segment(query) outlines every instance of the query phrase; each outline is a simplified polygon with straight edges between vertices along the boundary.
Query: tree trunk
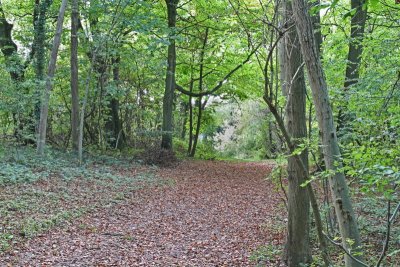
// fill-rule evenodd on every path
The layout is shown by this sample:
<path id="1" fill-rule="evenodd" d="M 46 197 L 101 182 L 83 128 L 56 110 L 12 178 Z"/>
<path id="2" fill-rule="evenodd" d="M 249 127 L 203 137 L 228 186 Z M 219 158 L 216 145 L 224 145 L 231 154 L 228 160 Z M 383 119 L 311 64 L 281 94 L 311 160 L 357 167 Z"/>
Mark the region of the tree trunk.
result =
<path id="1" fill-rule="evenodd" d="M 363 49 L 363 45 L 362 44 L 365 26 L 366 21 L 367 17 L 367 10 L 365 6 L 365 0 L 351 0 L 351 8 L 356 10 L 354 14 L 351 19 L 351 29 L 349 49 L 348 53 L 346 71 L 346 76 L 344 86 L 346 88 L 358 82 L 359 74 L 359 69 L 361 61 L 361 57 Z"/>
<path id="2" fill-rule="evenodd" d="M 3 54 L 6 59 L 6 64 L 9 73 L 13 81 L 18 82 L 22 81 L 24 76 L 23 67 L 17 54 L 17 47 L 16 43 L 12 40 L 12 34 L 13 24 L 8 23 L 5 16 L 1 2 L 0 3 L 0 48 Z"/>
<path id="3" fill-rule="evenodd" d="M 46 49 L 45 50 L 46 28 L 46 19 L 47 11 L 51 4 L 53 0 L 43 0 L 40 4 L 36 3 L 34 8 L 37 9 L 37 19 L 34 26 L 35 32 L 34 42 L 35 56 L 36 61 L 35 66 L 36 78 L 37 86 L 35 94 L 34 113 L 32 125 L 36 126 L 40 119 L 40 99 L 42 88 L 42 82 L 44 79 L 45 59 L 45 55 Z"/>
<path id="4" fill-rule="evenodd" d="M 38 132 L 37 147 L 37 153 L 43 156 L 46 139 L 47 122 L 48 114 L 49 103 L 50 93 L 53 87 L 53 80 L 55 72 L 56 64 L 57 57 L 59 48 L 61 42 L 61 38 L 65 11 L 67 6 L 68 0 L 63 0 L 61 4 L 56 27 L 56 32 L 53 43 L 50 60 L 48 68 L 48 72 L 46 80 L 46 86 L 43 97 L 41 103 L 40 119 Z"/>
<path id="5" fill-rule="evenodd" d="M 327 87 L 319 55 L 314 36 L 311 18 L 307 7 L 304 0 L 293 0 L 293 9 L 296 26 L 301 46 L 303 56 L 307 69 L 309 81 L 311 87 L 319 128 L 321 132 L 324 157 L 327 169 L 332 171 L 332 175 L 329 177 L 329 181 L 336 213 L 339 223 L 339 227 L 342 239 L 343 246 L 354 253 L 362 251 L 361 246 L 361 242 L 357 222 L 350 198 L 349 191 L 342 168 L 341 156 L 332 114 Z M 346 266 L 362 266 L 346 254 L 345 259 Z M 355 255 L 359 260 L 363 257 Z"/>
<path id="6" fill-rule="evenodd" d="M 0 48 L 3 55 L 4 55 L 6 68 L 11 78 L 11 79 L 18 90 L 25 78 L 25 66 L 22 62 L 21 58 L 18 54 L 18 48 L 12 37 L 13 24 L 10 24 L 6 19 L 1 1 L 0 3 Z M 13 119 L 15 127 L 14 136 L 19 140 L 23 140 L 26 145 L 32 141 L 29 137 L 25 138 L 23 133 L 25 128 L 29 123 L 27 117 L 22 114 L 22 116 L 17 116 L 20 114 L 13 114 Z M 35 135 L 34 128 L 33 131 L 28 127 L 29 134 Z M 33 12 L 35 13 L 34 23 L 36 23 L 37 12 Z M 34 45 L 32 48 L 32 54 L 34 50 Z"/>
<path id="7" fill-rule="evenodd" d="M 106 123 L 106 129 L 108 142 L 113 148 L 117 148 L 119 149 L 123 148 L 125 136 L 122 130 L 122 126 L 119 115 L 119 101 L 115 96 L 111 96 L 111 99 L 109 103 L 108 109 L 109 113 L 108 120 Z M 120 57 L 116 57 L 118 58 L 113 59 L 113 79 L 116 87 L 118 87 L 120 78 L 119 77 L 119 69 Z"/>
<path id="8" fill-rule="evenodd" d="M 338 121 L 337 130 L 340 134 L 340 130 L 344 128 L 348 119 L 346 115 L 347 110 L 347 106 L 346 95 L 350 87 L 358 82 L 359 76 L 359 70 L 361 62 L 361 57 L 363 49 L 362 43 L 367 16 L 367 10 L 365 6 L 365 0 L 351 0 L 351 9 L 355 9 L 355 13 L 351 19 L 351 28 L 349 48 L 348 52 L 346 69 L 345 76 L 343 95 L 344 99 L 344 103 L 339 107 L 338 116 Z"/>
<path id="9" fill-rule="evenodd" d="M 79 84 L 78 61 L 78 40 L 79 16 L 79 0 L 72 0 L 71 5 L 71 56 L 70 60 L 71 68 L 71 79 L 70 83 L 71 87 L 71 123 L 72 143 L 72 147 L 74 151 L 78 152 L 79 127 Z"/>
<path id="10" fill-rule="evenodd" d="M 180 136 L 181 140 L 184 140 L 186 136 L 187 127 L 186 126 L 187 122 L 188 110 L 189 108 L 187 103 L 186 102 L 182 102 L 182 106 L 181 110 L 183 114 L 181 130 L 181 134 Z"/>
<path id="11" fill-rule="evenodd" d="M 295 156 L 288 157 L 288 164 L 287 168 L 288 174 L 288 217 L 287 236 L 284 259 L 289 267 L 295 267 L 312 262 L 311 255 L 309 233 L 310 224 L 309 219 L 310 210 L 309 199 L 307 188 L 300 185 L 305 182 L 308 177 L 303 174 L 308 172 L 307 168 L 306 172 L 297 164 Z M 295 146 L 297 144 L 307 137 L 306 112 L 306 88 L 299 41 L 294 27 L 287 32 L 283 38 L 283 55 L 280 57 L 285 60 L 280 64 L 282 75 L 284 78 L 282 91 L 286 92 L 287 96 L 287 101 L 285 110 L 286 128 Z M 284 1 L 283 5 L 284 19 L 290 28 L 294 24 L 292 19 L 292 7 L 290 1 Z M 306 149 L 300 156 L 304 166 L 308 168 L 308 155 Z"/>
<path id="12" fill-rule="evenodd" d="M 189 110 L 189 138 L 188 149 L 187 153 L 189 156 L 192 150 L 193 142 L 193 111 L 192 98 L 193 97 L 189 96 L 189 102 L 188 100 Z M 193 80 L 191 80 L 190 87 L 190 92 L 194 91 L 193 90 Z"/>
<path id="13" fill-rule="evenodd" d="M 197 115 L 196 128 L 195 133 L 193 137 L 193 144 L 190 152 L 189 157 L 194 157 L 195 155 L 199 137 L 200 131 L 201 122 L 202 116 L 202 97 L 199 97 L 197 101 L 198 114 Z"/>
<path id="14" fill-rule="evenodd" d="M 173 104 L 174 98 L 175 80 L 176 60 L 176 56 L 175 39 L 173 35 L 175 35 L 175 31 L 177 12 L 177 5 L 180 0 L 166 0 L 168 17 L 168 26 L 170 30 L 170 35 L 169 42 L 168 51 L 167 68 L 165 84 L 165 89 L 163 101 L 163 111 L 162 132 L 162 136 L 161 147 L 165 149 L 172 150 L 172 142 L 173 120 Z"/>
<path id="15" fill-rule="evenodd" d="M 200 131 L 202 115 L 202 112 L 204 108 L 202 104 L 202 97 L 201 95 L 198 99 L 198 110 L 196 127 L 196 131 L 194 136 L 193 145 L 189 155 L 190 157 L 194 157 L 196 150 L 198 142 Z M 199 82 L 198 86 L 199 92 L 200 94 L 203 90 L 203 82 L 204 64 L 205 50 L 207 45 L 208 39 L 209 28 L 206 28 L 205 34 L 204 36 L 202 48 L 200 54 L 200 59 L 199 78 Z"/>

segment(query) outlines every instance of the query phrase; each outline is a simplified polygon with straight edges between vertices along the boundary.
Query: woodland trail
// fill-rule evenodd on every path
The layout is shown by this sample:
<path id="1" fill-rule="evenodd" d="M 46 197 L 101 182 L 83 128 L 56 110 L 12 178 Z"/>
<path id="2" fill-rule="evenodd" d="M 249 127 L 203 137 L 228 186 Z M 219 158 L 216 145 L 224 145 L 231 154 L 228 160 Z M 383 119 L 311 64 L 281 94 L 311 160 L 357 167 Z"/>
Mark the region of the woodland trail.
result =
<path id="1" fill-rule="evenodd" d="M 249 260 L 250 255 L 258 248 L 265 245 L 276 247 L 283 242 L 282 228 L 278 229 L 284 217 L 282 202 L 272 183 L 265 179 L 272 167 L 266 163 L 254 162 L 238 163 L 210 161 L 184 161 L 174 168 L 157 169 L 156 174 L 164 179 L 172 179 L 173 183 L 166 186 L 150 187 L 136 191 L 123 201 L 110 207 L 100 207 L 96 211 L 79 218 L 67 225 L 53 229 L 25 242 L 0 258 L 0 266 L 256 266 L 257 262 Z M 271 265 L 276 259 L 271 258 Z"/>

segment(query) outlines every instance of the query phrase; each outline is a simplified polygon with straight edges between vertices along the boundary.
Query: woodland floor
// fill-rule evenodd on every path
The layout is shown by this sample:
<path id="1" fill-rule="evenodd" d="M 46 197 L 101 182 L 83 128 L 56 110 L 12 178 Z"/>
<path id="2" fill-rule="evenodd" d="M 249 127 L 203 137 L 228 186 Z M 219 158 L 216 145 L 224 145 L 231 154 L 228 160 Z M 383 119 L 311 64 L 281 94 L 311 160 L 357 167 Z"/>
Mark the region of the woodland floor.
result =
<path id="1" fill-rule="evenodd" d="M 52 179 L 39 180 L 29 184 L 4 187 L 0 188 L 0 200 L 3 207 L 0 227 L 3 235 L 3 252 L 0 252 L 0 266 L 257 266 L 257 250 L 268 247 L 277 250 L 283 241 L 284 211 L 280 197 L 272 183 L 265 179 L 273 166 L 266 163 L 201 161 L 183 161 L 173 168 L 151 169 L 139 165 L 117 170 L 122 177 L 130 177 L 121 182 L 110 179 L 75 179 L 67 180 L 59 178 L 55 175 Z M 264 264 L 277 266 L 276 258 L 272 255 L 270 259 L 263 259 Z"/>

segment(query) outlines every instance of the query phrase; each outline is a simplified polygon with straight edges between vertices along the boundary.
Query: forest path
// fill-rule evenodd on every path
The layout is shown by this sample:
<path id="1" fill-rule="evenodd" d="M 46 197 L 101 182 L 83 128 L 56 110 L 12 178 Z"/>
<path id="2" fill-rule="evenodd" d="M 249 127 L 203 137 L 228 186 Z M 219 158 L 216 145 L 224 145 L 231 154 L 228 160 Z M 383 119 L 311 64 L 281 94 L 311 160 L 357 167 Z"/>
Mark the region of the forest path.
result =
<path id="1" fill-rule="evenodd" d="M 255 266 L 256 262 L 249 259 L 250 255 L 261 246 L 267 245 L 273 248 L 282 243 L 283 235 L 281 226 L 284 217 L 282 203 L 272 184 L 265 179 L 273 166 L 266 163 L 252 162 L 184 161 L 174 168 L 158 169 L 155 174 L 170 182 L 168 186 L 157 186 L 136 191 L 123 201 L 109 207 L 102 207 L 94 212 L 79 218 L 64 227 L 53 229 L 27 241 L 20 247 L 7 254 L 0 262 L 12 266 Z"/>

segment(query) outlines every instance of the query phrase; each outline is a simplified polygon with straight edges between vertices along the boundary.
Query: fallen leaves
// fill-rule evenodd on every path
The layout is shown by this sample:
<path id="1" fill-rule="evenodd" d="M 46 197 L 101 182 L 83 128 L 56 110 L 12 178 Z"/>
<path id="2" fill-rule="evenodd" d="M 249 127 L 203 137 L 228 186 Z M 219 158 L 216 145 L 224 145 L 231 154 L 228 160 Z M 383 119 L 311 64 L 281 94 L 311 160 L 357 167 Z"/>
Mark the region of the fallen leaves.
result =
<path id="1" fill-rule="evenodd" d="M 155 174 L 162 179 L 175 181 L 167 186 L 160 186 L 144 188 L 127 195 L 124 200 L 108 207 L 98 207 L 95 211 L 76 219 L 72 223 L 56 228 L 29 240 L 4 255 L 0 260 L 0 265 L 21 266 L 253 266 L 257 264 L 249 260 L 251 253 L 261 246 L 283 236 L 270 230 L 270 224 L 281 218 L 283 213 L 279 198 L 270 183 L 264 179 L 271 168 L 267 163 L 240 163 L 197 161 L 184 161 L 174 168 L 159 169 Z M 76 190 L 82 189 L 75 185 Z"/>

